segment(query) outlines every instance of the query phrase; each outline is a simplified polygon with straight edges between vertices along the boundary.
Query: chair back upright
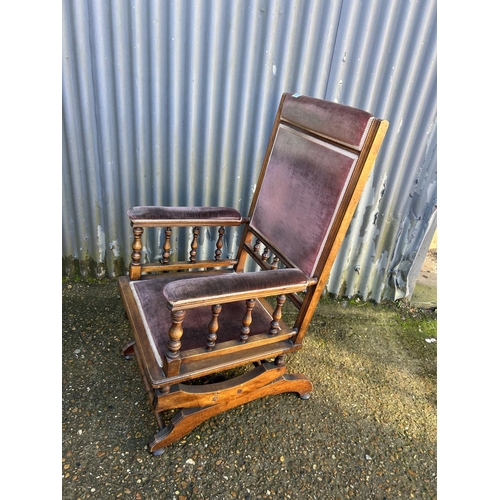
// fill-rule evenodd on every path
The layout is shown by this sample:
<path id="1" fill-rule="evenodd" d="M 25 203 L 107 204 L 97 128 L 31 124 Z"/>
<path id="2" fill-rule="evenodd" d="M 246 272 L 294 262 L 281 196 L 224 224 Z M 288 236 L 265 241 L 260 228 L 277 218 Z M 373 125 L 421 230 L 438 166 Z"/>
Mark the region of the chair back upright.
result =
<path id="1" fill-rule="evenodd" d="M 365 111 L 335 103 L 295 94 L 285 94 L 280 105 L 260 180 L 250 211 L 249 229 L 276 252 L 310 277 L 319 275 L 325 262 L 324 253 L 329 253 L 332 230 L 337 232 L 340 228 L 339 221 L 345 216 L 346 200 L 352 195 L 349 191 L 349 180 L 353 189 L 360 173 L 358 168 L 362 152 L 374 120 L 373 116 Z"/>
<path id="2" fill-rule="evenodd" d="M 246 257 L 244 250 L 259 262 L 249 244 L 252 238 L 256 238 L 281 261 L 283 267 L 296 267 L 309 277 L 317 279 L 317 284 L 308 288 L 304 300 L 293 300 L 300 310 L 295 325 L 298 332 L 295 342 L 300 343 L 310 322 L 358 203 L 389 124 L 387 120 L 379 119 L 360 109 L 297 94 L 285 93 L 282 97 L 249 213 L 249 222 L 240 249 L 236 271 L 242 271 Z"/>

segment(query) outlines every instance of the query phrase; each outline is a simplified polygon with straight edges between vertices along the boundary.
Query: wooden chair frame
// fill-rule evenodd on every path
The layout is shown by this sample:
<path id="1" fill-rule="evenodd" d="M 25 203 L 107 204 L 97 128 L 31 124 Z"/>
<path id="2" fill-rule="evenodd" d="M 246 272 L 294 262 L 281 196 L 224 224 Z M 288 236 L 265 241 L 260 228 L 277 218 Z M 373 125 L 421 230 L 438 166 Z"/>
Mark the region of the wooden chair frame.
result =
<path id="1" fill-rule="evenodd" d="M 312 383 L 304 374 L 286 374 L 285 355 L 303 348 L 303 340 L 331 271 L 333 264 L 352 218 L 388 127 L 388 121 L 375 118 L 360 110 L 303 96 L 284 94 L 280 103 L 252 203 L 247 217 L 242 217 L 236 210 L 228 208 L 199 207 L 175 209 L 168 207 L 136 207 L 128 211 L 134 236 L 129 274 L 119 278 L 119 289 L 135 338 L 122 349 L 126 358 L 136 357 L 159 429 L 149 442 L 149 450 L 156 455 L 162 453 L 166 447 L 212 416 L 258 398 L 284 392 L 295 392 L 305 399 L 312 393 Z M 303 137 L 308 141 L 339 149 L 355 158 L 350 176 L 346 182 L 310 275 L 293 262 L 287 252 L 275 246 L 273 238 L 261 233 L 260 226 L 252 223 L 269 166 L 280 130 Z M 328 113 L 336 120 L 353 115 L 357 120 L 360 115 L 367 124 L 357 147 L 341 137 L 338 141 L 329 130 Z M 142 263 L 142 236 L 146 227 L 161 227 L 166 230 L 162 261 L 157 263 Z M 184 348 L 185 335 L 183 323 L 188 313 L 198 314 L 201 306 L 211 309 L 211 316 L 205 326 L 206 341 Z M 193 235 L 189 260 L 170 262 L 171 245 L 170 238 L 173 227 L 193 227 Z M 220 317 L 226 308 L 236 307 L 235 303 L 244 305 L 240 328 L 235 337 L 217 341 Z M 218 226 L 218 239 L 213 260 L 196 260 L 200 227 Z M 157 316 L 169 310 L 170 319 L 164 330 L 161 350 L 154 342 L 144 310 L 154 306 Z M 244 226 L 236 259 L 221 259 L 224 231 L 226 226 Z M 251 370 L 235 378 L 204 385 L 192 384 L 200 378 L 244 365 L 250 366 Z M 282 322 L 282 307 L 287 297 L 298 310 L 293 327 Z M 270 316 L 268 331 L 250 332 L 257 314 Z M 248 256 L 265 272 L 244 272 Z M 164 417 L 164 412 L 176 408 L 180 410 L 167 422 Z M 276 306 L 268 303 L 268 297 L 276 297 Z M 325 120 L 320 122 L 315 115 L 320 114 Z"/>

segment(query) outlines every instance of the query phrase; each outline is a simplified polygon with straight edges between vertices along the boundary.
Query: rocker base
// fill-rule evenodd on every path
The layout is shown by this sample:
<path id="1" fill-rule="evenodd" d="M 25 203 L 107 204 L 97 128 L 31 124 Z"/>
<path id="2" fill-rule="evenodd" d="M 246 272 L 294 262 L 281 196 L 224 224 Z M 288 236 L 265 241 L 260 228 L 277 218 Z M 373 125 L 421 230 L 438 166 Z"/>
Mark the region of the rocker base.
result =
<path id="1" fill-rule="evenodd" d="M 183 406 L 171 419 L 167 425 L 159 430 L 149 441 L 150 452 L 154 455 L 163 454 L 164 448 L 186 435 L 203 422 L 216 415 L 246 403 L 266 396 L 289 392 L 296 392 L 304 399 L 308 398 L 313 388 L 312 383 L 303 374 L 286 374 L 284 366 L 277 367 L 272 363 L 265 363 L 248 373 L 227 381 L 205 386 L 187 386 L 179 384 L 171 393 L 164 396 L 164 400 L 160 406 L 164 409 L 168 406 L 168 397 L 172 396 L 174 401 L 179 402 L 179 392 L 182 392 Z M 213 401 L 214 403 L 201 406 L 193 406 L 200 401 Z M 201 398 L 199 393 L 203 393 Z M 272 374 L 276 375 L 273 379 Z"/>

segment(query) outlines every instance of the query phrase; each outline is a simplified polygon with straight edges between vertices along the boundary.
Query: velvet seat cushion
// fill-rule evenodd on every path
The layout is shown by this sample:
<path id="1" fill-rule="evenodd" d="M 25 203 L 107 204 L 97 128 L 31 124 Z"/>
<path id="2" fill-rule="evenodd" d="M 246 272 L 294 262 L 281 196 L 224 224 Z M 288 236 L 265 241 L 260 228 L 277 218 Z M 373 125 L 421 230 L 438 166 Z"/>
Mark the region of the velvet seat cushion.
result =
<path id="1" fill-rule="evenodd" d="M 168 331 L 171 325 L 171 312 L 167 306 L 167 301 L 163 294 L 163 290 L 167 284 L 180 279 L 198 281 L 197 273 L 171 273 L 163 277 L 129 282 L 143 322 L 150 345 L 159 366 L 163 366 L 163 359 L 168 349 Z M 189 349 L 206 347 L 209 323 L 212 318 L 211 306 L 203 306 L 187 311 L 183 324 L 184 333 L 181 339 L 181 353 Z M 246 312 L 246 304 L 244 300 L 221 305 L 222 309 L 219 318 L 219 329 L 217 333 L 217 343 L 232 340 L 239 338 L 242 319 Z M 250 336 L 268 332 L 272 317 L 258 300 L 252 312 L 252 322 L 250 326 Z"/>
<path id="2" fill-rule="evenodd" d="M 163 224 L 172 223 L 174 226 L 176 222 L 183 221 L 191 221 L 197 224 L 209 223 L 222 224 L 236 224 L 242 222 L 242 216 L 237 210 L 229 207 L 178 207 L 156 206 L 137 206 L 128 210 L 127 214 L 131 221 L 136 225 L 142 222 L 151 223 L 155 221 Z"/>

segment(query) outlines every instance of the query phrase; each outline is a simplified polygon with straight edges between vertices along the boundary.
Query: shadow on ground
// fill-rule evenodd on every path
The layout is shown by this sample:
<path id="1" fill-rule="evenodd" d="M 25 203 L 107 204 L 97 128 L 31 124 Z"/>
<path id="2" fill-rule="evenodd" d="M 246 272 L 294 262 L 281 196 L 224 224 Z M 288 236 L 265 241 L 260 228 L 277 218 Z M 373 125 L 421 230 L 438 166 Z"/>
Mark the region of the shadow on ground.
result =
<path id="1" fill-rule="evenodd" d="M 65 281 L 63 285 L 62 392 L 63 396 L 62 467 L 62 496 L 65 500 L 90 498 L 161 499 L 247 499 L 270 498 L 313 499 L 436 499 L 436 381 L 437 311 L 408 304 L 376 304 L 327 298 L 319 306 L 306 339 L 305 348 L 288 358 L 288 371 L 305 373 L 315 386 L 311 398 L 305 402 L 293 394 L 277 395 L 252 402 L 206 421 L 159 457 L 153 457 L 145 446 L 156 427 L 135 361 L 125 361 L 120 354 L 121 347 L 131 336 L 115 281 L 86 283 Z"/>

